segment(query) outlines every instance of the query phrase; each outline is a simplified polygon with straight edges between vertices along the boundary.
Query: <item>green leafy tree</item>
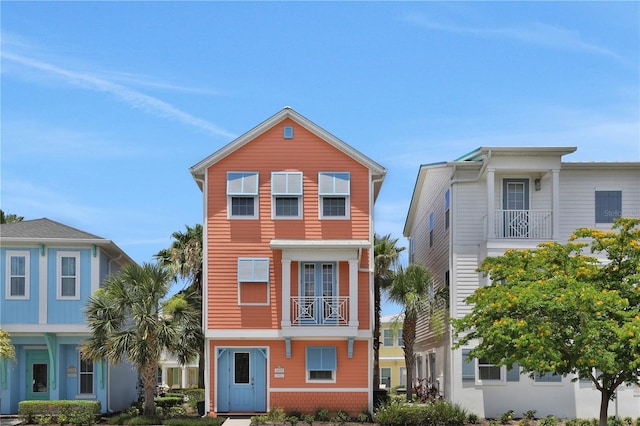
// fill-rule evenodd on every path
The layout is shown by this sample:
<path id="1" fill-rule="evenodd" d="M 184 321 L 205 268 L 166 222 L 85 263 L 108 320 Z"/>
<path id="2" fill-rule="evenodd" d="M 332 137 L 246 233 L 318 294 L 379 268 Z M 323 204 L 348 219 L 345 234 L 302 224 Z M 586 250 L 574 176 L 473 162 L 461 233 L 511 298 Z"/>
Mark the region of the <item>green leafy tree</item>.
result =
<path id="1" fill-rule="evenodd" d="M 176 282 L 184 281 L 185 287 L 177 296 L 192 304 L 190 309 L 199 311 L 200 318 L 198 328 L 186 330 L 189 334 L 184 336 L 184 342 L 194 346 L 190 348 L 197 351 L 199 355 L 198 360 L 199 364 L 198 387 L 204 388 L 205 361 L 204 350 L 204 336 L 202 330 L 202 289 L 203 267 L 203 226 L 197 223 L 194 227 L 186 226 L 185 232 L 176 231 L 172 235 L 172 242 L 170 247 L 162 250 L 155 256 L 161 265 L 166 266 L 172 274 L 173 278 Z"/>
<path id="2" fill-rule="evenodd" d="M 404 247 L 397 247 L 398 239 L 392 239 L 390 233 L 382 237 L 376 234 L 374 236 L 374 284 L 375 288 L 374 295 L 374 325 L 373 344 L 374 354 L 373 377 L 374 389 L 378 388 L 380 383 L 379 368 L 379 358 L 380 338 L 381 328 L 380 323 L 381 309 L 382 291 L 392 283 L 393 279 L 393 275 L 398 262 L 399 255 L 404 249 Z"/>
<path id="3" fill-rule="evenodd" d="M 608 405 L 620 384 L 638 384 L 640 363 L 640 219 L 617 219 L 611 231 L 584 228 L 576 230 L 567 244 L 546 242 L 531 250 L 508 250 L 503 256 L 485 259 L 479 269 L 493 280 L 493 285 L 479 288 L 467 300 L 473 311 L 462 318 L 452 320 L 457 340 L 455 349 L 471 343 L 477 343 L 469 356 L 488 359 L 493 363 L 510 367 L 516 362 L 529 375 L 551 373 L 564 376 L 576 374 L 576 379 L 589 379 L 601 393 L 600 426 L 606 426 Z M 598 253 L 607 258 L 604 262 L 588 254 L 589 245 L 592 253 Z"/>
<path id="4" fill-rule="evenodd" d="M 402 331 L 404 347 L 403 347 L 407 376 L 407 401 L 412 401 L 412 392 L 414 357 L 414 344 L 416 336 L 416 327 L 419 316 L 424 312 L 427 306 L 429 298 L 429 285 L 432 279 L 431 273 L 427 269 L 420 265 L 416 264 L 409 264 L 406 268 L 401 265 L 395 275 L 392 283 L 387 289 L 388 296 L 390 300 L 402 306 L 403 320 Z"/>
<path id="5" fill-rule="evenodd" d="M 184 329 L 188 311 L 174 306 L 172 310 L 167 310 L 164 301 L 170 288 L 171 278 L 170 272 L 159 264 L 147 264 L 140 265 L 133 263 L 127 265 L 120 271 L 107 279 L 104 286 L 97 290 L 89 300 L 86 309 L 87 321 L 92 334 L 82 345 L 81 350 L 84 357 L 93 360 L 106 360 L 113 363 L 119 363 L 124 357 L 135 365 L 142 381 L 145 396 L 144 413 L 147 417 L 155 415 L 154 393 L 159 359 L 164 349 L 176 356 L 180 355 L 180 350 L 187 351 L 189 347 L 178 348 L 179 337 Z M 190 357 L 195 357 L 196 353 L 192 353 Z"/>
<path id="6" fill-rule="evenodd" d="M 9 333 L 4 330 L 0 329 L 0 358 L 8 359 L 16 361 L 15 349 L 11 342 Z"/>
<path id="7" fill-rule="evenodd" d="M 18 216 L 14 214 L 7 214 L 2 210 L 0 208 L 0 224 L 7 224 L 16 222 L 20 222 L 24 220 L 24 217 Z"/>

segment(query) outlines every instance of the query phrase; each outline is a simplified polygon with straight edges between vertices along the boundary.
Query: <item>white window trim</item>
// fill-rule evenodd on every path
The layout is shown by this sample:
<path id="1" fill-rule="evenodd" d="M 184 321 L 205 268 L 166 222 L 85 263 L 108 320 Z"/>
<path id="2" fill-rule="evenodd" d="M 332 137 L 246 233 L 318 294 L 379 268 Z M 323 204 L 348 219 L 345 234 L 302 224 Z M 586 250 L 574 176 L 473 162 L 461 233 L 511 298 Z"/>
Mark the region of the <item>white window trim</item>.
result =
<path id="1" fill-rule="evenodd" d="M 271 176 L 272 214 L 272 219 L 277 220 L 297 220 L 303 218 L 303 172 L 272 172 Z M 284 175 L 288 177 L 292 175 L 300 175 L 300 192 L 275 192 L 273 185 L 275 175 Z M 276 213 L 276 198 L 297 198 L 298 202 L 298 214 L 295 216 L 278 216 Z"/>
<path id="2" fill-rule="evenodd" d="M 56 294 L 57 300 L 80 300 L 81 274 L 80 251 L 58 251 L 56 261 Z M 62 296 L 62 257 L 72 257 L 76 259 L 75 292 L 75 296 Z"/>
<path id="3" fill-rule="evenodd" d="M 350 219 L 350 204 L 351 182 L 351 173 L 347 171 L 337 172 L 339 171 L 320 171 L 318 174 L 318 218 L 324 220 L 346 220 Z M 346 193 L 324 193 L 320 191 L 320 184 L 321 176 L 325 174 L 345 174 L 349 175 L 348 190 Z M 340 198 L 344 197 L 345 201 L 345 216 L 324 216 L 323 211 L 324 197 L 333 198 Z"/>
<path id="4" fill-rule="evenodd" d="M 270 306 L 270 263 L 269 258 L 238 258 L 237 287 L 238 285 L 238 298 L 237 302 L 239 306 Z M 265 283 L 266 285 L 267 298 L 265 303 L 243 303 L 241 293 L 241 284 L 250 282 L 261 283 Z M 240 261 L 252 261 L 252 271 L 254 278 L 241 280 L 240 277 Z M 255 261 L 267 261 L 266 273 L 266 277 L 255 277 Z"/>
<path id="5" fill-rule="evenodd" d="M 475 383 L 478 385 L 506 385 L 507 383 L 506 379 L 507 371 L 506 366 L 500 366 L 500 380 L 482 379 L 480 377 L 480 370 L 481 366 L 479 358 L 475 358 Z M 484 366 L 489 366 L 489 364 L 481 364 Z M 495 366 L 495 364 L 490 364 L 491 366 Z"/>
<path id="6" fill-rule="evenodd" d="M 8 300 L 30 300 L 30 251 L 26 250 L 8 250 L 6 253 L 6 269 L 5 292 L 5 298 Z M 19 296 L 11 295 L 11 257 L 25 257 L 25 295 Z"/>
<path id="7" fill-rule="evenodd" d="M 386 328 L 382 330 L 382 346 L 387 347 L 395 347 L 397 341 L 396 337 L 396 333 L 394 333 L 394 329 Z M 385 332 L 390 332 L 391 334 L 391 345 L 389 345 L 385 344 Z"/>
<path id="8" fill-rule="evenodd" d="M 78 354 L 77 381 L 78 383 L 78 393 L 77 397 L 81 399 L 84 398 L 91 398 L 95 397 L 95 377 L 96 379 L 95 372 L 96 368 L 95 363 L 92 363 L 93 367 L 91 374 L 93 377 L 92 383 L 92 387 L 94 391 L 91 393 L 82 393 L 80 387 L 81 389 L 81 379 L 82 373 L 81 369 L 82 363 L 82 356 L 80 352 Z"/>
<path id="9" fill-rule="evenodd" d="M 337 348 L 335 348 L 336 354 L 336 369 L 331 371 L 331 379 L 311 379 L 310 376 L 311 371 L 319 371 L 317 370 L 310 370 L 307 368 L 306 361 L 307 354 L 305 348 L 305 383 L 336 383 L 337 361 Z M 325 371 L 330 371 L 328 370 L 322 370 Z"/>
<path id="10" fill-rule="evenodd" d="M 228 171 L 226 179 L 227 209 L 227 218 L 237 220 L 254 220 L 259 218 L 259 189 L 260 185 L 259 176 L 259 172 L 255 171 Z M 229 191 L 229 174 L 233 174 L 256 175 L 256 192 L 244 192 L 238 193 Z M 254 202 L 254 215 L 232 215 L 232 198 L 253 198 Z"/>
<path id="11" fill-rule="evenodd" d="M 391 367 L 379 367 L 379 373 L 380 381 L 380 385 L 382 385 L 382 376 L 383 378 L 382 370 L 384 369 L 388 369 L 389 371 L 389 376 L 388 374 L 389 382 L 389 390 L 393 385 L 393 368 Z"/>

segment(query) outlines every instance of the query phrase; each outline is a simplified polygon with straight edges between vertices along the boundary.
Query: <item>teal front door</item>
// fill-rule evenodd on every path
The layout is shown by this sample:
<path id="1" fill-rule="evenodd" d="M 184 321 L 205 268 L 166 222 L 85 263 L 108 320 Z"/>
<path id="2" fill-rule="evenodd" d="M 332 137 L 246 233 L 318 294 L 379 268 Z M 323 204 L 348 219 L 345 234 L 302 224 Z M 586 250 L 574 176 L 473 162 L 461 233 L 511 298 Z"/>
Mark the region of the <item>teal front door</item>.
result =
<path id="1" fill-rule="evenodd" d="M 217 390 L 218 412 L 266 412 L 266 349 L 258 348 L 218 348 L 218 383 Z"/>
<path id="2" fill-rule="evenodd" d="M 27 353 L 27 375 L 26 379 L 27 387 L 27 391 L 26 396 L 28 400 L 49 400 L 49 388 L 50 384 L 49 380 L 50 374 L 49 358 L 47 350 L 29 350 Z"/>

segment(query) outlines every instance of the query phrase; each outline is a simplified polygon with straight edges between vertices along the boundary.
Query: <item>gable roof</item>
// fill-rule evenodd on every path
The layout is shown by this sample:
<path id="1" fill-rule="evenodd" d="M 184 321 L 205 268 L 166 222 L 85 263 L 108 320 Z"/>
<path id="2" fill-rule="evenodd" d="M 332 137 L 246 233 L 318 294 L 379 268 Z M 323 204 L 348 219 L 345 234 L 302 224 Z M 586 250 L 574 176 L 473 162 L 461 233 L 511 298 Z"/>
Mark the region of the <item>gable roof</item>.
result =
<path id="1" fill-rule="evenodd" d="M 124 261 L 133 262 L 131 258 L 114 243 L 110 240 L 94 235 L 46 218 L 36 219 L 4 224 L 0 224 L 0 241 L 4 246 L 9 243 L 30 244 L 83 244 L 101 246 L 111 257 L 122 257 Z"/>
<path id="2" fill-rule="evenodd" d="M 330 133 L 320 127 L 308 119 L 287 106 L 280 111 L 202 160 L 190 168 L 191 173 L 201 190 L 203 189 L 204 176 L 207 169 L 214 164 L 248 143 L 258 136 L 287 118 L 291 119 L 335 148 L 349 156 L 370 170 L 375 183 L 374 190 L 374 199 L 377 195 L 387 170 L 382 166 Z"/>

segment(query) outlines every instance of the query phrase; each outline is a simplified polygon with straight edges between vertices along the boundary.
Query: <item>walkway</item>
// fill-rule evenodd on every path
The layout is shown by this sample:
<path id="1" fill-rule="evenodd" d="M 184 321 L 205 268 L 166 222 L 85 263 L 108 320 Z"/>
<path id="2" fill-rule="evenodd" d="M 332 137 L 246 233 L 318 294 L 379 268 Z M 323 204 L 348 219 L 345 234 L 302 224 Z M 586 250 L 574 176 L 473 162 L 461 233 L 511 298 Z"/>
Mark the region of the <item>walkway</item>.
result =
<path id="1" fill-rule="evenodd" d="M 251 422 L 252 421 L 248 418 L 228 418 L 225 421 L 222 426 L 250 426 Z"/>

